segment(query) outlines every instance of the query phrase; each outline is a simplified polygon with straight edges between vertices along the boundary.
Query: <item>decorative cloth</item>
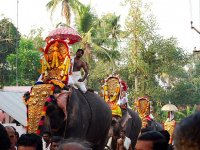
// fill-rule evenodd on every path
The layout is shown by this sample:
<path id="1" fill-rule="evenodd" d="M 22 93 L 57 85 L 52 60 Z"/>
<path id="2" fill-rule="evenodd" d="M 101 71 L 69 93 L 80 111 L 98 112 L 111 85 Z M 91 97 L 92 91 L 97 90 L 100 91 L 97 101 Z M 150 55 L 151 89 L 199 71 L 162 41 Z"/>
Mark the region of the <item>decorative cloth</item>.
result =
<path id="1" fill-rule="evenodd" d="M 122 97 L 124 98 L 119 99 L 117 103 L 119 106 L 120 104 L 120 106 L 125 104 L 128 103 L 128 98 L 126 97 Z"/>

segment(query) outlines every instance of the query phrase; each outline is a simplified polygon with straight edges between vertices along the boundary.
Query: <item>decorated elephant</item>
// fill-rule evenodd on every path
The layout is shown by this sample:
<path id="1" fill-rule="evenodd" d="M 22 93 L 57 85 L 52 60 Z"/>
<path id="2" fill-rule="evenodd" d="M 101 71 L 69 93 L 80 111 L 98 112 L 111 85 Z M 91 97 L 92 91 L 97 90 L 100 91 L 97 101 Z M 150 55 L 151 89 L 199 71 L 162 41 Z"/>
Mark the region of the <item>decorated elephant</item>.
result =
<path id="1" fill-rule="evenodd" d="M 110 126 L 112 118 L 111 111 L 109 107 L 106 103 L 101 97 L 96 94 L 92 92 L 88 92 L 84 93 L 78 89 L 76 89 L 68 84 L 70 72 L 73 67 L 71 61 L 68 43 L 64 40 L 57 36 L 54 37 L 58 39 L 48 39 L 47 44 L 45 48 L 41 49 L 43 55 L 41 55 L 41 63 L 42 67 L 41 71 L 41 75 L 35 85 L 31 88 L 30 95 L 27 92 L 24 96 L 24 102 L 26 103 L 27 109 L 28 126 L 27 127 L 28 133 L 36 133 L 41 135 L 44 131 L 48 130 L 54 135 L 61 136 L 65 138 L 79 138 L 91 142 L 93 149 L 98 150 L 102 150 L 105 145 L 107 136 Z"/>
<path id="2" fill-rule="evenodd" d="M 44 130 L 45 131 L 51 131 L 52 135 L 58 136 L 62 136 L 64 138 L 78 138 L 86 140 L 92 143 L 93 149 L 100 150 L 104 148 L 106 141 L 111 122 L 112 117 L 111 115 L 111 111 L 108 105 L 104 101 L 101 97 L 94 93 L 88 91 L 84 94 L 79 90 L 73 88 L 69 95 L 69 90 L 67 87 L 61 88 L 59 86 L 52 84 L 52 87 L 54 87 L 54 93 L 47 98 L 43 107 L 43 112 L 40 107 L 42 103 L 36 102 L 34 106 L 32 103 L 33 99 L 31 98 L 27 101 L 29 113 L 29 119 L 28 124 L 29 122 L 28 132 L 30 133 L 34 132 L 38 134 L 42 134 Z M 64 109 L 60 106 L 59 101 L 55 98 L 57 93 L 63 95 L 66 93 L 65 100 L 66 108 L 66 115 Z M 36 94 L 35 88 L 40 89 L 41 85 L 44 90 L 45 84 L 38 85 L 34 85 L 31 94 Z M 34 112 L 31 107 L 34 107 Z M 34 119 L 34 122 L 31 120 Z"/>
<path id="3" fill-rule="evenodd" d="M 100 150 L 104 148 L 107 136 L 111 122 L 111 112 L 108 106 L 103 100 L 103 99 L 96 94 L 91 92 L 87 92 L 84 94 L 80 91 L 76 89 L 73 89 L 70 98 L 68 99 L 67 110 L 67 119 L 65 119 L 65 115 L 61 108 L 56 105 L 56 101 L 52 99 L 47 108 L 47 115 L 49 122 L 50 128 L 54 136 L 55 135 L 64 136 L 64 138 L 77 138 L 84 139 L 92 143 L 93 147 L 93 149 Z M 47 126 L 42 126 L 45 127 Z"/>
<path id="4" fill-rule="evenodd" d="M 109 77 L 105 79 L 104 84 L 102 87 L 103 94 L 104 99 L 108 104 L 109 105 L 111 110 L 112 110 L 112 120 L 111 127 L 109 131 L 109 136 L 108 140 L 107 145 L 110 149 L 116 149 L 116 145 L 117 139 L 120 135 L 120 130 L 125 130 L 126 134 L 126 136 L 130 138 L 132 143 L 132 147 L 135 147 L 136 142 L 139 135 L 142 124 L 139 115 L 131 109 L 128 105 L 128 100 L 126 92 L 127 92 L 127 84 L 117 75 L 110 75 Z"/>

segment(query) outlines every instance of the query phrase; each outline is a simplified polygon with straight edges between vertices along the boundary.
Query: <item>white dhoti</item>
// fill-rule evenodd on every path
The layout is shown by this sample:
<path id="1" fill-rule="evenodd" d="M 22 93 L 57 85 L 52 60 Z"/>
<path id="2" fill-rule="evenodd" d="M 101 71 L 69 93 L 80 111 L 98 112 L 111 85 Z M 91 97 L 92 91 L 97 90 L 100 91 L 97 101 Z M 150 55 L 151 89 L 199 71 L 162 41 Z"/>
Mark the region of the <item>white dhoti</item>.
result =
<path id="1" fill-rule="evenodd" d="M 131 144 L 131 140 L 127 137 L 125 137 L 124 146 L 125 149 L 128 150 Z"/>
<path id="2" fill-rule="evenodd" d="M 68 84 L 73 86 L 73 85 L 77 86 L 84 94 L 87 90 L 84 82 L 80 82 L 77 80 L 82 79 L 81 72 L 79 71 L 75 71 L 77 72 L 72 72 L 72 75 L 69 75 L 69 79 Z"/>

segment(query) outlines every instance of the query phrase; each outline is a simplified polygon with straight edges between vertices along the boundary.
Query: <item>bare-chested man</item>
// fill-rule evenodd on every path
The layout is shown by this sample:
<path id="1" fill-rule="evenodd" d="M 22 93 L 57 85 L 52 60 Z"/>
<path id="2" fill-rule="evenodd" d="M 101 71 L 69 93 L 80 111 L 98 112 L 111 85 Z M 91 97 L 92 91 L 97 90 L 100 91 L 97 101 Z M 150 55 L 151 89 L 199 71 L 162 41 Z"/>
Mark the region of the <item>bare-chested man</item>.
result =
<path id="1" fill-rule="evenodd" d="M 84 81 L 87 77 L 88 75 L 88 68 L 86 63 L 80 59 L 83 55 L 84 54 L 84 50 L 82 49 L 78 49 L 76 53 L 76 55 L 72 60 L 72 72 L 70 76 L 69 77 L 69 85 L 74 85 L 72 84 L 76 85 L 84 94 L 87 91 Z M 83 68 L 84 72 L 84 76 L 82 78 L 81 73 L 81 68 Z"/>
<path id="2" fill-rule="evenodd" d="M 120 135 L 120 137 L 117 141 L 117 150 L 132 150 L 131 141 L 128 137 L 125 136 L 125 131 L 123 130 L 121 130 Z"/>

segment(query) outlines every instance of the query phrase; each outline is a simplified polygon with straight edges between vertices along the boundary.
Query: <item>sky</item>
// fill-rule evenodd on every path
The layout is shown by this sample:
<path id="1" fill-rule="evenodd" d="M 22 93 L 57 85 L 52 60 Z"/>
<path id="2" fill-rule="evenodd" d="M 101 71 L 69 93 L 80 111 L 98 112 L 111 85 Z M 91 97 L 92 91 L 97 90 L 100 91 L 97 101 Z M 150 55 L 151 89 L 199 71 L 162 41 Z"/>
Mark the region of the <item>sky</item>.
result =
<path id="1" fill-rule="evenodd" d="M 194 48 L 200 49 L 200 34 L 191 29 L 190 21 L 192 20 L 195 27 L 200 30 L 200 1 L 194 0 L 145 0 L 145 2 L 150 2 L 153 15 L 156 17 L 156 20 L 159 27 L 158 33 L 166 38 L 173 37 L 177 38 L 180 47 L 185 48 L 188 52 L 192 52 Z M 55 25 L 61 21 L 64 21 L 64 19 L 61 19 L 60 10 L 57 10 L 53 16 L 52 21 L 50 18 L 50 12 L 46 9 L 45 5 L 50 0 L 19 0 L 18 7 L 18 28 L 20 32 L 24 35 L 28 35 L 28 34 L 32 28 L 36 28 L 40 27 L 44 28 L 44 35 L 48 35 L 49 32 L 54 29 Z M 79 0 L 87 5 L 90 1 L 92 6 L 96 11 L 98 15 L 101 15 L 110 12 L 114 12 L 118 15 L 121 15 L 121 19 L 122 27 L 127 14 L 127 8 L 121 7 L 121 0 Z M 4 17 L 11 18 L 11 21 L 17 26 L 17 0 L 0 0 L 0 18 Z"/>

